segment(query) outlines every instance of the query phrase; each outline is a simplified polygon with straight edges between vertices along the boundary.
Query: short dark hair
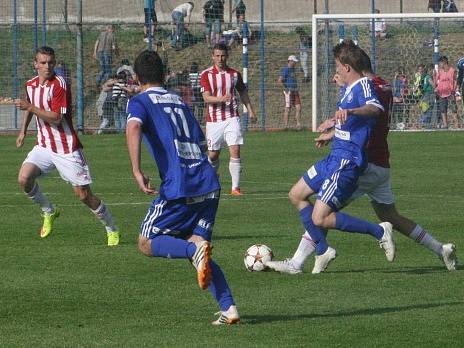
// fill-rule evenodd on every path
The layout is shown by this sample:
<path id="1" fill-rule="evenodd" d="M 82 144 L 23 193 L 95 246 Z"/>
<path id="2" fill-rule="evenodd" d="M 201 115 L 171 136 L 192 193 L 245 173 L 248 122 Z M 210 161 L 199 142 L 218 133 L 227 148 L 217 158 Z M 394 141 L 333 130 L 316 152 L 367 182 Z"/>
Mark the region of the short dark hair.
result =
<path id="1" fill-rule="evenodd" d="M 54 49 L 48 46 L 44 46 L 37 48 L 35 54 L 35 58 L 37 55 L 38 54 L 44 54 L 50 56 L 55 56 L 55 54 Z"/>
<path id="2" fill-rule="evenodd" d="M 143 84 L 152 83 L 156 83 L 163 84 L 164 80 L 164 66 L 162 60 L 158 54 L 154 51 L 144 50 L 139 54 L 135 60 L 134 65 L 134 70 L 137 76 L 139 81 Z"/>
<path id="3" fill-rule="evenodd" d="M 371 60 L 367 53 L 365 51 L 361 49 L 361 57 L 362 71 L 368 73 L 373 73 Z"/>
<path id="4" fill-rule="evenodd" d="M 228 56 L 228 49 L 227 45 L 226 45 L 223 43 L 217 43 L 213 46 L 212 51 L 213 52 L 215 51 L 213 50 L 218 50 L 225 51 Z"/>
<path id="5" fill-rule="evenodd" d="M 340 63 L 349 65 L 357 72 L 361 74 L 363 73 L 364 66 L 365 62 L 365 58 L 363 55 L 363 50 L 358 46 L 351 40 L 344 39 L 341 43 L 336 45 L 333 49 L 333 54 L 335 59 L 339 59 Z"/>
<path id="6" fill-rule="evenodd" d="M 447 64 L 449 63 L 449 61 L 447 57 L 448 56 L 441 56 L 438 61 L 439 62 L 443 62 Z"/>

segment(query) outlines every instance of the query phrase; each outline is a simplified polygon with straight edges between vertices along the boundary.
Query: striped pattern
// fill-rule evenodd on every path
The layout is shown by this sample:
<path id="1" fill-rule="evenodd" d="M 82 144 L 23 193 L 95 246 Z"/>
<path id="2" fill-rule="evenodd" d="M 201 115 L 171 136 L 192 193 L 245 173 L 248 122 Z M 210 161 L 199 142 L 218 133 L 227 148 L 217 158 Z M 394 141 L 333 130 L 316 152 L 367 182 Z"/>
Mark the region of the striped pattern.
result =
<path id="1" fill-rule="evenodd" d="M 157 218 L 162 214 L 163 210 L 167 203 L 167 201 L 166 200 L 162 200 L 157 204 L 155 205 L 154 209 L 150 209 L 146 215 L 142 223 L 141 230 L 141 235 L 147 238 L 149 238 L 152 231 L 159 232 L 163 232 L 153 226 L 156 219 Z"/>
<path id="2" fill-rule="evenodd" d="M 330 184 L 323 190 L 325 191 L 322 195 L 320 199 L 323 202 L 327 204 L 332 198 L 338 186 L 338 181 L 340 174 L 341 170 L 347 165 L 351 162 L 350 161 L 346 159 L 342 159 L 340 163 L 340 167 L 332 174 Z"/>
<path id="3" fill-rule="evenodd" d="M 232 97 L 231 101 L 226 103 L 220 103 L 208 104 L 208 109 L 207 122 L 212 122 L 223 121 L 229 118 L 239 116 L 238 109 L 238 102 L 234 92 L 236 90 L 240 92 L 245 88 L 242 78 L 239 72 L 228 67 L 225 71 L 219 71 L 214 67 L 212 67 L 202 72 L 200 78 L 201 92 L 210 92 L 212 96 L 218 97 L 230 94 Z"/>
<path id="4" fill-rule="evenodd" d="M 60 124 L 56 125 L 51 124 L 43 120 L 36 116 L 37 136 L 37 144 L 59 154 L 67 154 L 73 152 L 82 147 L 77 136 L 77 134 L 73 128 L 71 117 L 71 94 L 67 89 L 65 80 L 60 76 L 55 76 L 50 80 L 46 81 L 43 85 L 39 85 L 39 78 L 38 76 L 26 82 L 26 88 L 28 101 L 36 107 L 46 111 L 52 111 L 61 114 L 62 118 Z"/>

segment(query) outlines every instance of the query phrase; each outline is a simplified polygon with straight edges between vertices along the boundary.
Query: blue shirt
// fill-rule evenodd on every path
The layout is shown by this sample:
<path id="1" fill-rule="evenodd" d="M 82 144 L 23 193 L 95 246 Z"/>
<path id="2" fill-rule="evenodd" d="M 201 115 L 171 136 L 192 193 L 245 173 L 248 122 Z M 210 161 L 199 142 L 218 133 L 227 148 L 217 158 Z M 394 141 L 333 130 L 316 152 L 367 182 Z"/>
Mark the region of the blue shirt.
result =
<path id="1" fill-rule="evenodd" d="M 458 86 L 462 86 L 464 77 L 464 57 L 463 57 L 459 59 L 457 63 L 457 72 L 458 70 L 457 82 Z"/>
<path id="2" fill-rule="evenodd" d="M 284 85 L 286 89 L 290 90 L 295 91 L 298 89 L 296 77 L 295 79 L 295 68 L 291 68 L 287 66 L 283 68 L 282 68 L 280 76 L 281 76 Z"/>
<path id="3" fill-rule="evenodd" d="M 144 0 L 144 7 L 145 9 L 149 9 L 150 7 L 150 2 L 151 4 L 151 9 L 154 9 L 155 7 L 155 0 Z"/>
<path id="4" fill-rule="evenodd" d="M 152 87 L 132 98 L 128 104 L 128 120 L 134 120 L 141 123 L 144 142 L 156 162 L 162 182 L 159 190 L 161 199 L 171 200 L 202 195 L 220 189 L 219 183 L 216 172 L 210 164 L 204 151 L 206 143 L 204 135 L 195 117 L 188 106 L 176 95 L 170 93 L 159 87 Z"/>
<path id="5" fill-rule="evenodd" d="M 342 125 L 337 124 L 335 127 L 335 133 L 331 150 L 331 155 L 347 159 L 362 167 L 366 165 L 367 158 L 365 152 L 365 148 L 370 137 L 371 132 L 374 126 L 376 121 L 375 117 L 357 116 L 349 113 L 346 122 Z M 372 104 L 382 110 L 384 109 L 379 101 L 371 81 L 364 77 L 356 81 L 345 89 L 345 91 L 339 103 L 339 109 L 352 109 L 361 107 L 367 104 Z"/>

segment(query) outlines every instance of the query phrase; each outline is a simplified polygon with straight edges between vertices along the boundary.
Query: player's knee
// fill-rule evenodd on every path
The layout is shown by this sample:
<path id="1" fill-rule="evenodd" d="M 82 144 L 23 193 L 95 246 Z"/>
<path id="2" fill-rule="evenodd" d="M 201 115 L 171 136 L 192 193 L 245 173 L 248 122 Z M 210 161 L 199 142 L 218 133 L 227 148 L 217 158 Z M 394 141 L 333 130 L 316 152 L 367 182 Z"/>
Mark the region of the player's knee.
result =
<path id="1" fill-rule="evenodd" d="M 139 238 L 138 243 L 138 248 L 141 253 L 146 256 L 152 256 L 151 244 L 151 240 L 146 238 Z"/>
<path id="2" fill-rule="evenodd" d="M 23 190 L 27 187 L 30 186 L 30 181 L 29 177 L 25 175 L 20 172 L 18 176 L 18 182 L 20 186 Z"/>
<path id="3" fill-rule="evenodd" d="M 297 207 L 301 204 L 300 203 L 304 202 L 306 201 L 302 199 L 300 194 L 296 188 L 295 187 L 291 187 L 293 188 L 289 191 L 288 196 L 289 199 L 292 204 Z"/>
<path id="4" fill-rule="evenodd" d="M 325 226 L 326 221 L 325 217 L 323 215 L 319 214 L 313 212 L 312 216 L 312 220 L 315 225 L 322 228 L 327 228 L 326 224 Z"/>
<path id="5" fill-rule="evenodd" d="M 83 203 L 87 205 L 89 205 L 91 201 L 92 195 L 92 194 L 89 190 L 83 189 L 79 189 L 74 191 L 79 200 Z"/>

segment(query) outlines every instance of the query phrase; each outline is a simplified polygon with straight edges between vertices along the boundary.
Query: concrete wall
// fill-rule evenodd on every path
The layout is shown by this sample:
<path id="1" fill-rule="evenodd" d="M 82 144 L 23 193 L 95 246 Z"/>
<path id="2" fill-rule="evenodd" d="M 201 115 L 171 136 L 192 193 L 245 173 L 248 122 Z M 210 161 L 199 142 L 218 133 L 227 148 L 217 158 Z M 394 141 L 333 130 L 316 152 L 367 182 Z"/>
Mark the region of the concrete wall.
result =
<path id="1" fill-rule="evenodd" d="M 143 0 L 82 0 L 84 21 L 89 22 L 143 22 Z M 325 0 L 264 0 L 265 6 L 265 20 L 271 22 L 287 22 L 310 21 L 315 8 L 318 13 L 324 13 Z M 403 3 L 403 12 L 426 12 L 428 0 L 376 0 L 375 5 L 382 13 L 398 13 Z M 372 0 L 329 0 L 329 13 L 370 13 Z M 156 0 L 156 10 L 160 21 L 166 22 L 170 21 L 170 14 L 173 8 L 186 0 Z M 46 9 L 48 20 L 62 22 L 64 15 L 64 0 L 46 0 Z M 33 0 L 18 0 L 18 16 L 21 21 L 33 21 Z M 244 0 L 247 7 L 247 19 L 251 22 L 258 22 L 260 18 L 259 0 Z M 12 23 L 12 13 L 11 0 L 0 0 L 0 23 Z M 193 21 L 201 21 L 201 10 L 205 0 L 192 0 L 196 6 L 193 16 Z M 77 0 L 68 0 L 68 14 L 70 23 L 75 21 L 76 7 Z M 231 0 L 225 0 L 226 13 L 225 18 L 227 22 L 229 18 L 228 9 Z M 464 10 L 464 0 L 455 0 L 459 10 Z M 41 21 L 42 6 L 42 0 L 38 0 L 39 6 L 39 21 Z"/>

